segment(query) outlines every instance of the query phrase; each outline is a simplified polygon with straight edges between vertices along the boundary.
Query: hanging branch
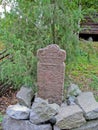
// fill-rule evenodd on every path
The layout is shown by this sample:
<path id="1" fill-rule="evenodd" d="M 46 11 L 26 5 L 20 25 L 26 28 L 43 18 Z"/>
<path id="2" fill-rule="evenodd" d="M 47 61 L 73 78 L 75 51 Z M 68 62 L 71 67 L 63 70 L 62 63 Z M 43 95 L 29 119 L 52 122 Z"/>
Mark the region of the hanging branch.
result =
<path id="1" fill-rule="evenodd" d="M 55 24 L 56 16 L 55 18 L 56 9 L 56 5 L 55 0 L 51 0 L 51 4 L 53 5 L 53 14 L 51 22 L 51 26 L 52 34 L 53 44 L 56 44 L 56 35 L 55 28 Z"/>

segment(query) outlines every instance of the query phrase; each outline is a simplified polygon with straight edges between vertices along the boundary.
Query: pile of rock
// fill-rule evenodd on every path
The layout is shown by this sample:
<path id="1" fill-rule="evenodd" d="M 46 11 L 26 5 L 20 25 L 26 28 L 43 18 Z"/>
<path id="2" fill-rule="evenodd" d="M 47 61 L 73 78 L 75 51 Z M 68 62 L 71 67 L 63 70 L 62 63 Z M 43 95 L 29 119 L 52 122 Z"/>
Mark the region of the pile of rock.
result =
<path id="1" fill-rule="evenodd" d="M 71 85 L 68 89 L 67 98 L 65 102 L 64 101 L 60 107 L 57 103 L 49 104 L 48 101 L 35 96 L 35 99 L 31 88 L 22 87 L 20 91 L 18 92 L 16 96 L 19 102 L 18 104 L 9 106 L 6 111 L 8 113 L 7 114 L 4 118 L 2 123 L 3 129 L 4 130 L 98 130 L 98 102 L 96 102 L 92 93 L 90 92 L 81 92 L 77 85 L 73 84 L 71 84 Z"/>

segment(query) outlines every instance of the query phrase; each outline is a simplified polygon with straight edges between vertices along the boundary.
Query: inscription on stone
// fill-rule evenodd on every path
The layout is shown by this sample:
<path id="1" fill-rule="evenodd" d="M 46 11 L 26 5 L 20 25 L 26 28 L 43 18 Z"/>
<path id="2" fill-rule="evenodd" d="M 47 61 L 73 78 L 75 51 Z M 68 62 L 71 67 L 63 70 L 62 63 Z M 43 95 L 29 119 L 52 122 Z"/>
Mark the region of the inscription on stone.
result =
<path id="1" fill-rule="evenodd" d="M 41 49 L 38 50 L 37 55 L 39 60 L 38 65 L 37 71 L 38 85 L 38 96 L 44 99 L 49 99 L 47 100 L 51 103 L 56 103 L 60 105 L 62 102 L 63 95 L 64 81 L 65 66 L 64 61 L 66 57 L 66 54 L 64 50 L 60 49 L 58 45 L 54 44 L 50 45 L 45 48 Z"/>

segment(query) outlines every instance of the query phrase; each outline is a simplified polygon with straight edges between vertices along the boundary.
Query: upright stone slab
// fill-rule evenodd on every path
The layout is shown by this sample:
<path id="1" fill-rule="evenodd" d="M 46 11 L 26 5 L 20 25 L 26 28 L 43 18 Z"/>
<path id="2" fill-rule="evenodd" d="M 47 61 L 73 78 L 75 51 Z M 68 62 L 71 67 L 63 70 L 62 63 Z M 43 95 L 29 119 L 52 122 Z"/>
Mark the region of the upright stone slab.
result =
<path id="1" fill-rule="evenodd" d="M 65 51 L 59 48 L 59 46 L 55 44 L 53 44 L 46 47 L 47 48 L 39 49 L 37 55 L 39 59 L 37 72 L 38 76 L 37 74 L 38 80 L 38 87 L 39 89 L 38 94 L 41 98 L 46 99 L 48 99 L 50 103 L 56 103 L 60 105 L 62 102 L 63 93 L 64 81 L 65 66 L 64 62 L 66 55 Z"/>

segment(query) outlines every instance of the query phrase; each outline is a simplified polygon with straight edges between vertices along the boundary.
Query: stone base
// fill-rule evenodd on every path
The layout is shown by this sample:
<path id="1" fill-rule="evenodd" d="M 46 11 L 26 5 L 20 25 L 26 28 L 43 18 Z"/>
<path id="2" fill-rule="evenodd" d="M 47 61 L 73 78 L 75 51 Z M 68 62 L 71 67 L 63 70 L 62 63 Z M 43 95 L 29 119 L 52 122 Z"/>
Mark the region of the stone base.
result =
<path id="1" fill-rule="evenodd" d="M 44 100 L 40 98 L 35 98 L 35 99 L 32 105 L 31 109 L 29 109 L 29 110 L 28 117 L 24 118 L 24 111 L 23 107 L 25 107 L 18 104 L 19 105 L 13 105 L 12 107 L 8 107 L 7 112 L 8 116 L 6 115 L 3 120 L 2 124 L 3 130 L 98 130 L 98 118 L 96 118 L 98 114 L 98 104 L 93 97 L 92 93 L 81 93 L 77 98 L 76 96 L 79 106 L 75 104 L 76 105 L 66 105 L 66 102 L 61 105 L 61 107 L 56 104 L 49 104 L 48 101 Z M 91 120 L 85 120 L 86 118 L 84 111 L 88 113 L 91 113 L 90 115 L 89 118 Z M 84 101 L 88 103 L 84 105 Z M 91 117 L 93 117 L 93 121 Z M 26 113 L 28 110 L 28 109 L 25 110 L 27 110 Z M 94 114 L 91 114 L 93 113 L 94 111 Z M 93 107 L 92 105 L 93 103 Z M 8 111 L 9 109 L 9 113 Z M 13 115 L 14 113 L 14 117 Z M 83 115 L 84 113 L 84 117 Z M 90 96 L 87 96 L 88 95 Z"/>
<path id="2" fill-rule="evenodd" d="M 98 130 L 98 120 L 93 120 L 91 121 L 90 121 L 86 123 L 82 126 L 80 128 L 72 129 L 73 130 Z"/>
<path id="3" fill-rule="evenodd" d="M 36 125 L 31 123 L 30 121 L 26 120 L 18 120 L 11 118 L 7 116 L 5 116 L 2 123 L 3 130 L 52 130 L 51 125 L 47 124 L 41 125 Z"/>
<path id="4" fill-rule="evenodd" d="M 2 123 L 3 130 L 52 130 L 52 128 L 50 124 L 38 125 L 32 124 L 30 121 L 26 120 L 18 120 L 11 118 L 7 116 L 5 116 Z M 91 120 L 93 121 L 89 121 L 82 126 L 78 128 L 74 129 L 69 129 L 72 130 L 98 130 L 98 120 Z M 61 130 L 61 129 L 55 126 L 54 125 L 54 130 Z"/>

